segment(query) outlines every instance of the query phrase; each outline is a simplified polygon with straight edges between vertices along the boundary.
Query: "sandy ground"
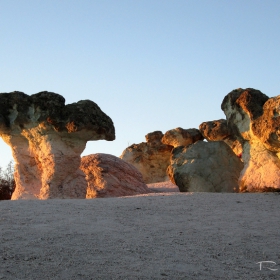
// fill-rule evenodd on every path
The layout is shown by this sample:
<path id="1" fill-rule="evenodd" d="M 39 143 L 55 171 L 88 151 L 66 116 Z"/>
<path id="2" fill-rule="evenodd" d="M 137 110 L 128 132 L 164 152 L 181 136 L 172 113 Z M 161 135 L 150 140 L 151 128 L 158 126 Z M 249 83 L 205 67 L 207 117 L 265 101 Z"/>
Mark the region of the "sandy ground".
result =
<path id="1" fill-rule="evenodd" d="M 0 219 L 1 240 L 0 255 L 0 279 L 147 279 L 280 279 L 280 195 L 274 193 L 250 194 L 239 194 L 181 193 L 171 192 L 131 197 L 84 200 L 11 201 L 0 201 L 1 214 Z M 263 263 L 261 271 L 259 261 L 272 261 L 277 264 Z"/>

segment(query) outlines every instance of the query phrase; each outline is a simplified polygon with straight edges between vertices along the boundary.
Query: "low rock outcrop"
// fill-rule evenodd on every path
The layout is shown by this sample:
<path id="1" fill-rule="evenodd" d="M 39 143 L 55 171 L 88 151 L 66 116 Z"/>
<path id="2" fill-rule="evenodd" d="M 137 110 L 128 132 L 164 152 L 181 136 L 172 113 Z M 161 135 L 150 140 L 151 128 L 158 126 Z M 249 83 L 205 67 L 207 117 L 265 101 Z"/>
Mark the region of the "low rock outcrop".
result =
<path id="1" fill-rule="evenodd" d="M 144 194 L 152 192 L 147 186 L 144 182 L 141 174 L 135 167 L 119 158 L 108 154 L 99 153 L 82 157 L 81 162 L 81 169 L 86 175 L 86 180 L 88 184 L 86 198 L 97 198 L 127 196 L 140 194 Z"/>
<path id="2" fill-rule="evenodd" d="M 173 146 L 167 145 L 160 142 L 163 136 L 162 131 L 156 131 L 145 135 L 147 142 L 143 142 L 139 144 L 134 144 L 125 149 L 120 157 L 120 158 L 136 167 L 141 173 L 146 184 L 167 181 L 169 180 L 166 170 L 170 162 L 170 157 Z"/>
<path id="3" fill-rule="evenodd" d="M 161 140 L 163 144 L 170 145 L 174 147 L 183 146 L 187 146 L 196 142 L 200 140 L 203 140 L 204 138 L 199 130 L 194 128 L 190 129 L 184 129 L 180 127 L 173 129 L 166 132 L 162 138 L 162 140 Z"/>
<path id="4" fill-rule="evenodd" d="M 59 198 L 85 198 L 87 186 L 84 173 L 79 169 L 80 165 L 80 156 L 84 149 L 87 141 L 103 139 L 110 141 L 115 140 L 115 132 L 112 120 L 93 102 L 89 100 L 83 100 L 76 103 L 65 105 L 65 99 L 58 94 L 45 91 L 29 96 L 21 92 L 16 91 L 9 93 L 0 93 L 0 135 L 7 144 L 11 147 L 15 163 L 15 174 L 16 188 L 11 199 L 36 199 Z"/>
<path id="5" fill-rule="evenodd" d="M 270 98 L 261 92 L 251 88 L 246 89 L 238 89 L 229 93 L 224 99 L 221 106 L 227 118 L 228 126 L 230 130 L 243 144 L 243 151 L 242 156 L 244 163 L 244 168 L 239 177 L 240 191 L 247 191 L 251 192 L 273 190 L 280 190 L 279 170 L 280 166 L 280 161 L 278 157 L 280 150 L 280 118 L 279 114 L 280 96 Z"/>
<path id="6" fill-rule="evenodd" d="M 230 146 L 230 147 L 234 152 L 236 155 L 240 156 L 242 153 L 242 142 L 238 141 L 236 137 L 230 133 L 230 132 L 227 125 L 227 121 L 223 119 L 219 119 L 221 120 L 216 120 L 212 121 L 204 122 L 200 124 L 199 129 L 204 138 L 208 141 L 223 141 Z"/>
<path id="7" fill-rule="evenodd" d="M 173 149 L 172 154 L 171 163 L 168 169 L 169 176 L 172 182 L 178 186 L 181 192 L 233 192 L 238 191 L 238 181 L 239 175 L 243 167 L 243 163 L 241 161 L 233 152 L 228 145 L 223 142 L 224 141 L 210 142 L 199 141 L 189 146 L 181 146 Z"/>

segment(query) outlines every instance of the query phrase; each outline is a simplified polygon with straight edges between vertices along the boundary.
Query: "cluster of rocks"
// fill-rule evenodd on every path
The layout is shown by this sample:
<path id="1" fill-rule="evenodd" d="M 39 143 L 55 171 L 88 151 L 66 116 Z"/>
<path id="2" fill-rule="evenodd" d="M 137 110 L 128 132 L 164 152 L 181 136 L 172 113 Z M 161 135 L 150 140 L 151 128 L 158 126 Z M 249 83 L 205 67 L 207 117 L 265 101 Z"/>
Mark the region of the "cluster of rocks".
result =
<path id="1" fill-rule="evenodd" d="M 166 172 L 168 179 L 161 169 L 161 178 L 165 180 L 169 179 L 179 187 L 180 191 L 234 192 L 249 192 L 280 191 L 280 96 L 270 98 L 258 90 L 249 88 L 234 90 L 225 96 L 221 106 L 227 118 L 225 119 L 203 122 L 198 129 L 186 129 L 178 128 L 167 131 L 164 135 L 160 132 L 155 132 L 158 136 L 162 135 L 161 139 L 156 142 L 158 146 L 163 144 L 171 146 L 169 156 L 161 157 L 157 150 L 157 158 L 161 158 L 161 166 L 167 166 Z M 156 172 L 153 168 L 148 168 L 144 161 L 135 163 L 135 159 L 144 158 L 146 153 L 153 154 L 156 146 L 152 146 L 148 143 L 135 144 L 127 148 L 120 157 L 139 169 L 143 175 L 146 183 L 150 183 L 150 175 Z M 157 166 L 156 162 L 148 160 L 151 166 Z M 140 149 L 145 146 L 146 150 Z"/>
<path id="2" fill-rule="evenodd" d="M 238 141 L 231 136 L 229 134 L 225 120 L 209 122 L 201 124 L 200 130 L 194 128 L 188 129 L 184 129 L 179 127 L 168 131 L 164 134 L 158 131 L 146 135 L 147 143 L 134 144 L 124 150 L 120 157 L 134 166 L 142 173 L 145 183 L 149 184 L 151 183 L 170 180 L 179 187 L 181 192 L 192 191 L 225 192 L 232 192 L 238 190 L 238 177 L 243 167 L 243 163 L 233 151 L 236 147 L 233 143 Z M 208 142 L 202 141 L 206 138 L 216 142 Z M 150 142 L 151 138 L 156 138 L 157 141 Z M 155 178 L 154 174 L 161 174 Z M 235 151 L 239 153 L 240 149 Z"/>
<path id="3" fill-rule="evenodd" d="M 125 149 L 120 157 L 104 154 L 89 155 L 80 159 L 87 141 L 103 139 L 110 141 L 115 140 L 115 129 L 112 120 L 91 100 L 83 100 L 76 103 L 66 105 L 63 97 L 55 93 L 45 91 L 29 96 L 21 92 L 0 93 L 0 136 L 11 147 L 15 163 L 15 176 L 16 188 L 11 199 L 85 198 L 90 198 L 142 194 L 151 192 L 146 184 L 171 181 L 179 187 L 180 191 L 239 192 L 280 191 L 280 96 L 270 98 L 258 90 L 250 88 L 234 90 L 225 96 L 221 106 L 227 119 L 204 122 L 197 129 L 193 128 L 189 129 L 177 128 L 168 131 L 164 134 L 159 130 L 146 135 L 146 142 L 132 145 Z"/>

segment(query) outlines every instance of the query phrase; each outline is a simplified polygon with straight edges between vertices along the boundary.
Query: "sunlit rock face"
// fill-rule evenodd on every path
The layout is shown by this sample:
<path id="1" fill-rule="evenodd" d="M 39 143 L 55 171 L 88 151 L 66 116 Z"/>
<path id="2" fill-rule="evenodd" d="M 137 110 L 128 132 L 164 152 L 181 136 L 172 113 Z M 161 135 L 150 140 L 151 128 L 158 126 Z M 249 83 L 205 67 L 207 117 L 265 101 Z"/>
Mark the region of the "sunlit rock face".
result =
<path id="1" fill-rule="evenodd" d="M 127 196 L 133 195 L 150 193 L 151 192 L 143 180 L 142 174 L 132 165 L 119 158 L 112 155 L 99 153 L 82 157 L 81 162 L 81 169 L 86 175 L 86 180 L 88 184 L 86 198 L 97 198 Z"/>
<path id="2" fill-rule="evenodd" d="M 212 121 L 204 122 L 200 124 L 199 129 L 204 138 L 208 141 L 223 141 L 230 146 L 230 147 L 234 152 L 237 156 L 238 155 L 242 154 L 242 144 L 235 136 L 231 134 L 229 128 L 228 130 L 227 121 L 224 119 L 219 119 L 221 120 L 216 120 Z"/>
<path id="3" fill-rule="evenodd" d="M 273 152 L 280 152 L 280 96 L 276 96 L 268 99 L 263 106 L 263 112 L 261 116 L 252 122 L 252 130 L 254 134 L 258 139 L 258 140 L 262 142 L 267 149 Z"/>
<path id="4" fill-rule="evenodd" d="M 145 135 L 147 142 L 143 142 L 139 144 L 134 144 L 125 149 L 120 157 L 120 158 L 136 167 L 141 173 L 146 184 L 167 181 L 169 180 L 166 170 L 170 162 L 170 157 L 173 146 L 167 145 L 160 142 L 163 136 L 162 131 L 156 131 Z"/>
<path id="5" fill-rule="evenodd" d="M 163 144 L 170 145 L 174 147 L 183 146 L 187 146 L 196 142 L 200 140 L 203 140 L 204 138 L 198 129 L 193 128 L 189 129 L 184 129 L 180 127 L 173 129 L 166 132 L 162 138 L 162 140 L 161 140 Z"/>
<path id="6" fill-rule="evenodd" d="M 189 146 L 182 146 L 175 148 L 172 152 L 171 162 L 168 168 L 168 173 L 171 181 L 178 186 L 181 192 L 234 192 L 238 191 L 238 181 L 239 175 L 243 167 L 243 163 L 241 161 L 234 153 L 227 144 L 222 141 L 212 142 L 199 141 Z"/>
<path id="7" fill-rule="evenodd" d="M 29 96 L 21 92 L 0 93 L 0 134 L 4 141 L 11 147 L 15 163 L 15 174 L 16 188 L 11 199 L 37 199 L 60 198 L 85 198 L 87 186 L 84 173 L 79 169 L 80 165 L 80 156 L 84 149 L 87 141 L 103 139 L 110 141 L 115 140 L 115 132 L 113 122 L 94 102 L 87 100 L 80 101 L 76 103 L 65 105 L 65 101 L 63 97 L 55 93 L 45 91 Z"/>
<path id="8" fill-rule="evenodd" d="M 230 130 L 243 144 L 243 149 L 242 158 L 244 162 L 244 168 L 241 173 L 239 179 L 240 191 L 247 191 L 251 192 L 273 190 L 280 190 L 279 172 L 280 162 L 278 157 L 280 150 L 280 115 L 279 117 L 280 96 L 269 98 L 261 92 L 251 88 L 247 89 L 238 89 L 229 93 L 224 99 L 221 106 L 227 118 L 228 126 Z"/>
<path id="9" fill-rule="evenodd" d="M 246 141 L 243 146 L 243 154 L 244 168 L 240 175 L 239 184 L 240 188 L 240 192 L 254 192 L 275 191 L 275 189 L 280 189 L 280 161 L 278 157 L 272 152 L 266 149 L 264 145 L 261 142 L 255 141 L 250 142 Z"/>

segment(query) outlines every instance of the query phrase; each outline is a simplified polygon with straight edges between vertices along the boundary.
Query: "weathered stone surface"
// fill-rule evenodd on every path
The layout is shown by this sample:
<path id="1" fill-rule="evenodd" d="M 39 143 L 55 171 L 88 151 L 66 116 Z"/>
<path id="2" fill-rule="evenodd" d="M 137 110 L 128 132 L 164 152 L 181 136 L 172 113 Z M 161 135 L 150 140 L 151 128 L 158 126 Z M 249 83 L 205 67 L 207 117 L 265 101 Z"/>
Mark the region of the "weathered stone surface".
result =
<path id="1" fill-rule="evenodd" d="M 224 119 L 219 119 L 221 120 L 216 120 L 212 121 L 204 122 L 200 124 L 199 129 L 204 138 L 208 141 L 221 141 L 230 136 L 230 133 L 227 125 L 227 121 Z"/>
<path id="2" fill-rule="evenodd" d="M 243 151 L 242 158 L 245 165 L 239 179 L 240 191 L 247 191 L 252 192 L 257 191 L 276 190 L 280 190 L 279 173 L 280 161 L 278 157 L 280 149 L 280 117 L 278 113 L 280 104 L 280 96 L 269 98 L 259 91 L 250 88 L 248 89 L 238 89 L 231 92 L 225 97 L 221 106 L 227 116 L 228 126 L 232 132 L 240 139 L 243 145 Z"/>
<path id="3" fill-rule="evenodd" d="M 81 162 L 81 169 L 86 175 L 86 180 L 88 184 L 86 198 L 109 197 L 127 196 L 141 194 L 149 193 L 151 192 L 144 182 L 141 174 L 135 167 L 119 158 L 108 154 L 99 153 L 82 157 Z"/>
<path id="4" fill-rule="evenodd" d="M 85 198 L 87 185 L 85 180 L 85 176 L 79 168 L 80 164 L 80 156 L 84 149 L 87 141 L 94 140 L 103 139 L 111 141 L 115 139 L 115 132 L 113 122 L 94 102 L 87 100 L 80 101 L 76 103 L 65 105 L 65 101 L 63 97 L 55 93 L 45 91 L 29 96 L 21 92 L 0 93 L 0 135 L 7 144 L 11 147 L 15 163 L 15 174 L 16 188 L 11 199 L 36 199 L 59 198 Z"/>
<path id="5" fill-rule="evenodd" d="M 260 91 L 250 88 L 246 89 L 237 89 L 232 91 L 227 95 L 225 97 L 222 103 L 221 107 L 224 112 L 226 116 L 229 129 L 231 134 L 234 135 L 242 140 L 250 140 L 254 138 L 251 128 L 251 121 L 253 121 L 260 117 L 263 113 L 263 107 L 264 103 L 268 100 L 268 97 Z"/>
<path id="6" fill-rule="evenodd" d="M 168 168 L 168 173 L 171 180 L 174 183 L 178 186 L 181 192 L 233 192 L 238 191 L 238 181 L 239 175 L 243 167 L 243 164 L 237 156 L 233 152 L 228 145 L 223 142 L 224 141 L 210 142 L 199 141 L 188 147 L 184 146 L 175 148 L 172 153 L 171 165 Z"/>
<path id="7" fill-rule="evenodd" d="M 242 154 L 242 143 L 233 135 L 231 135 L 227 125 L 227 121 L 223 119 L 219 119 L 221 120 L 216 120 L 212 121 L 204 122 L 200 124 L 199 129 L 204 138 L 208 141 L 223 141 L 230 146 L 230 147 L 234 152 L 237 156 Z"/>
<path id="8" fill-rule="evenodd" d="M 120 158 L 136 167 L 141 173 L 146 184 L 167 181 L 169 180 L 166 170 L 170 162 L 170 157 L 173 146 L 163 144 L 158 140 L 162 137 L 162 133 L 156 130 L 156 132 L 150 133 L 146 135 L 147 143 L 143 142 L 139 144 L 134 144 L 125 149 L 120 157 Z"/>
<path id="9" fill-rule="evenodd" d="M 174 147 L 183 146 L 187 146 L 196 142 L 197 141 L 202 140 L 204 139 L 202 135 L 198 129 L 193 129 L 195 128 L 189 129 L 184 129 L 180 127 L 173 129 L 166 132 L 161 140 L 164 144 L 173 146 Z"/>
<path id="10" fill-rule="evenodd" d="M 156 131 L 149 133 L 146 135 L 145 136 L 146 142 L 152 145 L 152 146 L 161 145 L 161 140 L 163 136 L 163 133 L 160 131 Z"/>
<path id="11" fill-rule="evenodd" d="M 252 130 L 254 135 L 258 140 L 262 142 L 267 149 L 274 152 L 280 152 L 280 95 L 275 97 L 269 98 L 265 103 L 263 107 L 263 114 L 252 122 Z"/>
<path id="12" fill-rule="evenodd" d="M 275 191 L 280 189 L 280 161 L 278 157 L 272 152 L 266 149 L 264 145 L 260 142 L 254 141 L 250 143 L 247 140 L 244 144 L 242 157 L 244 162 L 244 168 L 240 174 L 239 183 L 240 192 L 254 192 Z"/>
<path id="13" fill-rule="evenodd" d="M 242 142 L 234 137 L 234 136 L 230 137 L 229 137 L 223 140 L 232 150 L 238 157 L 242 158 L 243 149 L 242 144 Z"/>

